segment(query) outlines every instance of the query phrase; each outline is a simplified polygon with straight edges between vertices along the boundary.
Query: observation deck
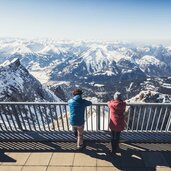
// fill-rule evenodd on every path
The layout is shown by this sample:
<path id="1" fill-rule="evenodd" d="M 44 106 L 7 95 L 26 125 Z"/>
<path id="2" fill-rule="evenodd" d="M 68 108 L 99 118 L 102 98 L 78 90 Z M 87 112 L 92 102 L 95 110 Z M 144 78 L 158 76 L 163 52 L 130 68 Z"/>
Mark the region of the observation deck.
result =
<path id="1" fill-rule="evenodd" d="M 120 149 L 115 156 L 109 155 L 110 145 L 110 131 L 108 127 L 109 121 L 109 110 L 106 103 L 98 103 L 86 108 L 85 115 L 85 131 L 84 138 L 86 146 L 86 149 L 81 152 L 76 151 L 76 140 L 69 124 L 69 112 L 67 103 L 43 102 L 39 103 L 35 102 L 0 102 L 0 171 L 25 171 L 29 170 L 44 171 L 54 171 L 52 170 L 66 171 L 70 170 L 75 171 L 93 171 L 130 170 L 162 170 L 164 171 L 171 170 L 171 104 L 167 103 L 128 103 L 125 117 L 126 128 L 121 134 Z"/>

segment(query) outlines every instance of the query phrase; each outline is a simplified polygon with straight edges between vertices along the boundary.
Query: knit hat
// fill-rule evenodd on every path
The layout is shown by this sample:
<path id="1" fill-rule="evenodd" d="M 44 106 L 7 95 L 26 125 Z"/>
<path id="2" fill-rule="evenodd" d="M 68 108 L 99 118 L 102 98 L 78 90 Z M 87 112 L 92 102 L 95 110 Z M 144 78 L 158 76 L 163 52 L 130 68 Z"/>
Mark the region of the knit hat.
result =
<path id="1" fill-rule="evenodd" d="M 114 100 L 122 100 L 122 96 L 120 92 L 117 91 L 114 95 Z"/>
<path id="2" fill-rule="evenodd" d="M 80 89 L 76 89 L 71 93 L 75 96 L 78 95 L 82 95 L 83 93 L 84 92 Z"/>

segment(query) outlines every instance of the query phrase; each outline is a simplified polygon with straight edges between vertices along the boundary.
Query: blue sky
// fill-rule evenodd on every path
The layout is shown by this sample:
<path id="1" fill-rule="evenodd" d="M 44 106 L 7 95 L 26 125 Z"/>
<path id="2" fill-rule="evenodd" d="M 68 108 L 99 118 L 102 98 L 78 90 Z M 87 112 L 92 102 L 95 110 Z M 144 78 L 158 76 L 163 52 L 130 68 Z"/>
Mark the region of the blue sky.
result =
<path id="1" fill-rule="evenodd" d="M 40 38 L 42 37 L 47 38 L 81 40 L 105 40 L 110 41 L 117 40 L 150 41 L 171 41 L 171 0 L 0 0 L 0 37 L 12 37 L 35 38 Z"/>

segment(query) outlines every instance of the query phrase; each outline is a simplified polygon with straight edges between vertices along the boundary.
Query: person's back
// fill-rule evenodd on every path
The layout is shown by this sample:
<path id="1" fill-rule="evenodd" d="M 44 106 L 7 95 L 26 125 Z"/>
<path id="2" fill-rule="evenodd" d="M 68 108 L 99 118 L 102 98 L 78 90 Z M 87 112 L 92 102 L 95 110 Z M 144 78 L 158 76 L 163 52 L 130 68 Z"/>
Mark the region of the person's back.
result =
<path id="1" fill-rule="evenodd" d="M 108 106 L 110 110 L 110 121 L 109 126 L 111 130 L 111 140 L 112 150 L 112 154 L 116 153 L 116 149 L 117 150 L 119 146 L 120 134 L 124 129 L 125 124 L 124 123 L 124 113 L 126 105 L 126 104 L 122 99 L 121 93 L 120 92 L 116 92 L 114 95 L 114 99 L 108 102 Z"/>
<path id="2" fill-rule="evenodd" d="M 111 130 L 116 131 L 121 131 L 123 130 L 125 126 L 124 121 L 124 113 L 126 105 L 126 103 L 124 101 L 120 100 L 111 100 L 108 104 L 108 105 L 110 109 L 110 121 L 109 126 Z"/>
<path id="3" fill-rule="evenodd" d="M 73 126 L 80 126 L 84 124 L 84 113 L 86 106 L 88 106 L 92 104 L 91 102 L 84 99 L 81 99 L 83 98 L 79 95 L 74 96 L 72 99 L 71 98 L 68 102 L 70 109 L 70 124 Z"/>
<path id="4" fill-rule="evenodd" d="M 68 103 L 70 110 L 70 123 L 72 126 L 74 130 L 74 133 L 77 138 L 77 147 L 78 149 L 82 149 L 84 147 L 83 142 L 83 138 L 84 122 L 84 114 L 86 106 L 88 106 L 92 104 L 92 102 L 81 98 L 82 92 L 83 94 L 82 90 L 78 89 L 77 89 L 73 91 L 73 93 L 74 97 L 68 101 Z"/>

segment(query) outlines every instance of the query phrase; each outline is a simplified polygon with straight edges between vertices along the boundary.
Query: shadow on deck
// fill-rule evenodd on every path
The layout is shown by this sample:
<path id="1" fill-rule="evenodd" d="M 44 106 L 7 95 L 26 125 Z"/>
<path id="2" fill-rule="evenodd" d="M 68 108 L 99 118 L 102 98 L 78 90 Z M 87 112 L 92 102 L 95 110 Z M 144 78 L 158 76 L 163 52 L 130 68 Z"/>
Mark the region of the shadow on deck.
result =
<path id="1" fill-rule="evenodd" d="M 76 151 L 76 144 L 73 142 L 0 142 L 0 151 L 1 149 L 0 158 L 0 162 L 3 166 L 0 166 L 0 170 L 2 170 L 10 165 L 16 167 L 21 166 L 21 169 L 36 166 L 42 167 L 46 167 L 47 170 L 53 167 L 57 170 L 65 168 L 64 170 L 93 170 L 101 170 L 105 171 L 114 170 L 128 170 L 132 171 L 137 170 L 147 171 L 158 170 L 162 170 L 164 171 L 171 170 L 171 143 L 120 143 L 120 149 L 114 157 L 109 154 L 110 147 L 110 143 L 102 143 L 98 142 L 94 143 L 90 142 L 86 142 L 86 149 L 80 153 L 81 152 Z M 37 164 L 35 160 L 35 156 L 37 156 L 37 160 L 40 160 Z M 46 160 L 49 162 L 41 163 L 40 161 L 42 160 Z M 68 164 L 69 161 L 73 161 L 71 162 Z"/>
<path id="2" fill-rule="evenodd" d="M 0 141 L 25 141 L 29 142 L 44 141 L 42 142 L 49 141 L 68 142 L 75 142 L 76 140 L 74 135 L 72 131 L 58 131 L 50 132 L 46 131 L 46 132 L 41 131 L 33 132 L 30 131 L 26 132 L 27 131 L 19 132 L 7 132 L 3 131 L 5 132 L 0 132 Z M 121 135 L 121 142 L 154 142 L 167 143 L 171 143 L 171 134 L 169 131 L 168 133 L 164 132 L 165 133 L 159 132 L 122 132 Z M 108 131 L 85 131 L 84 135 L 84 139 L 87 141 L 94 142 L 110 142 L 110 132 Z"/>

